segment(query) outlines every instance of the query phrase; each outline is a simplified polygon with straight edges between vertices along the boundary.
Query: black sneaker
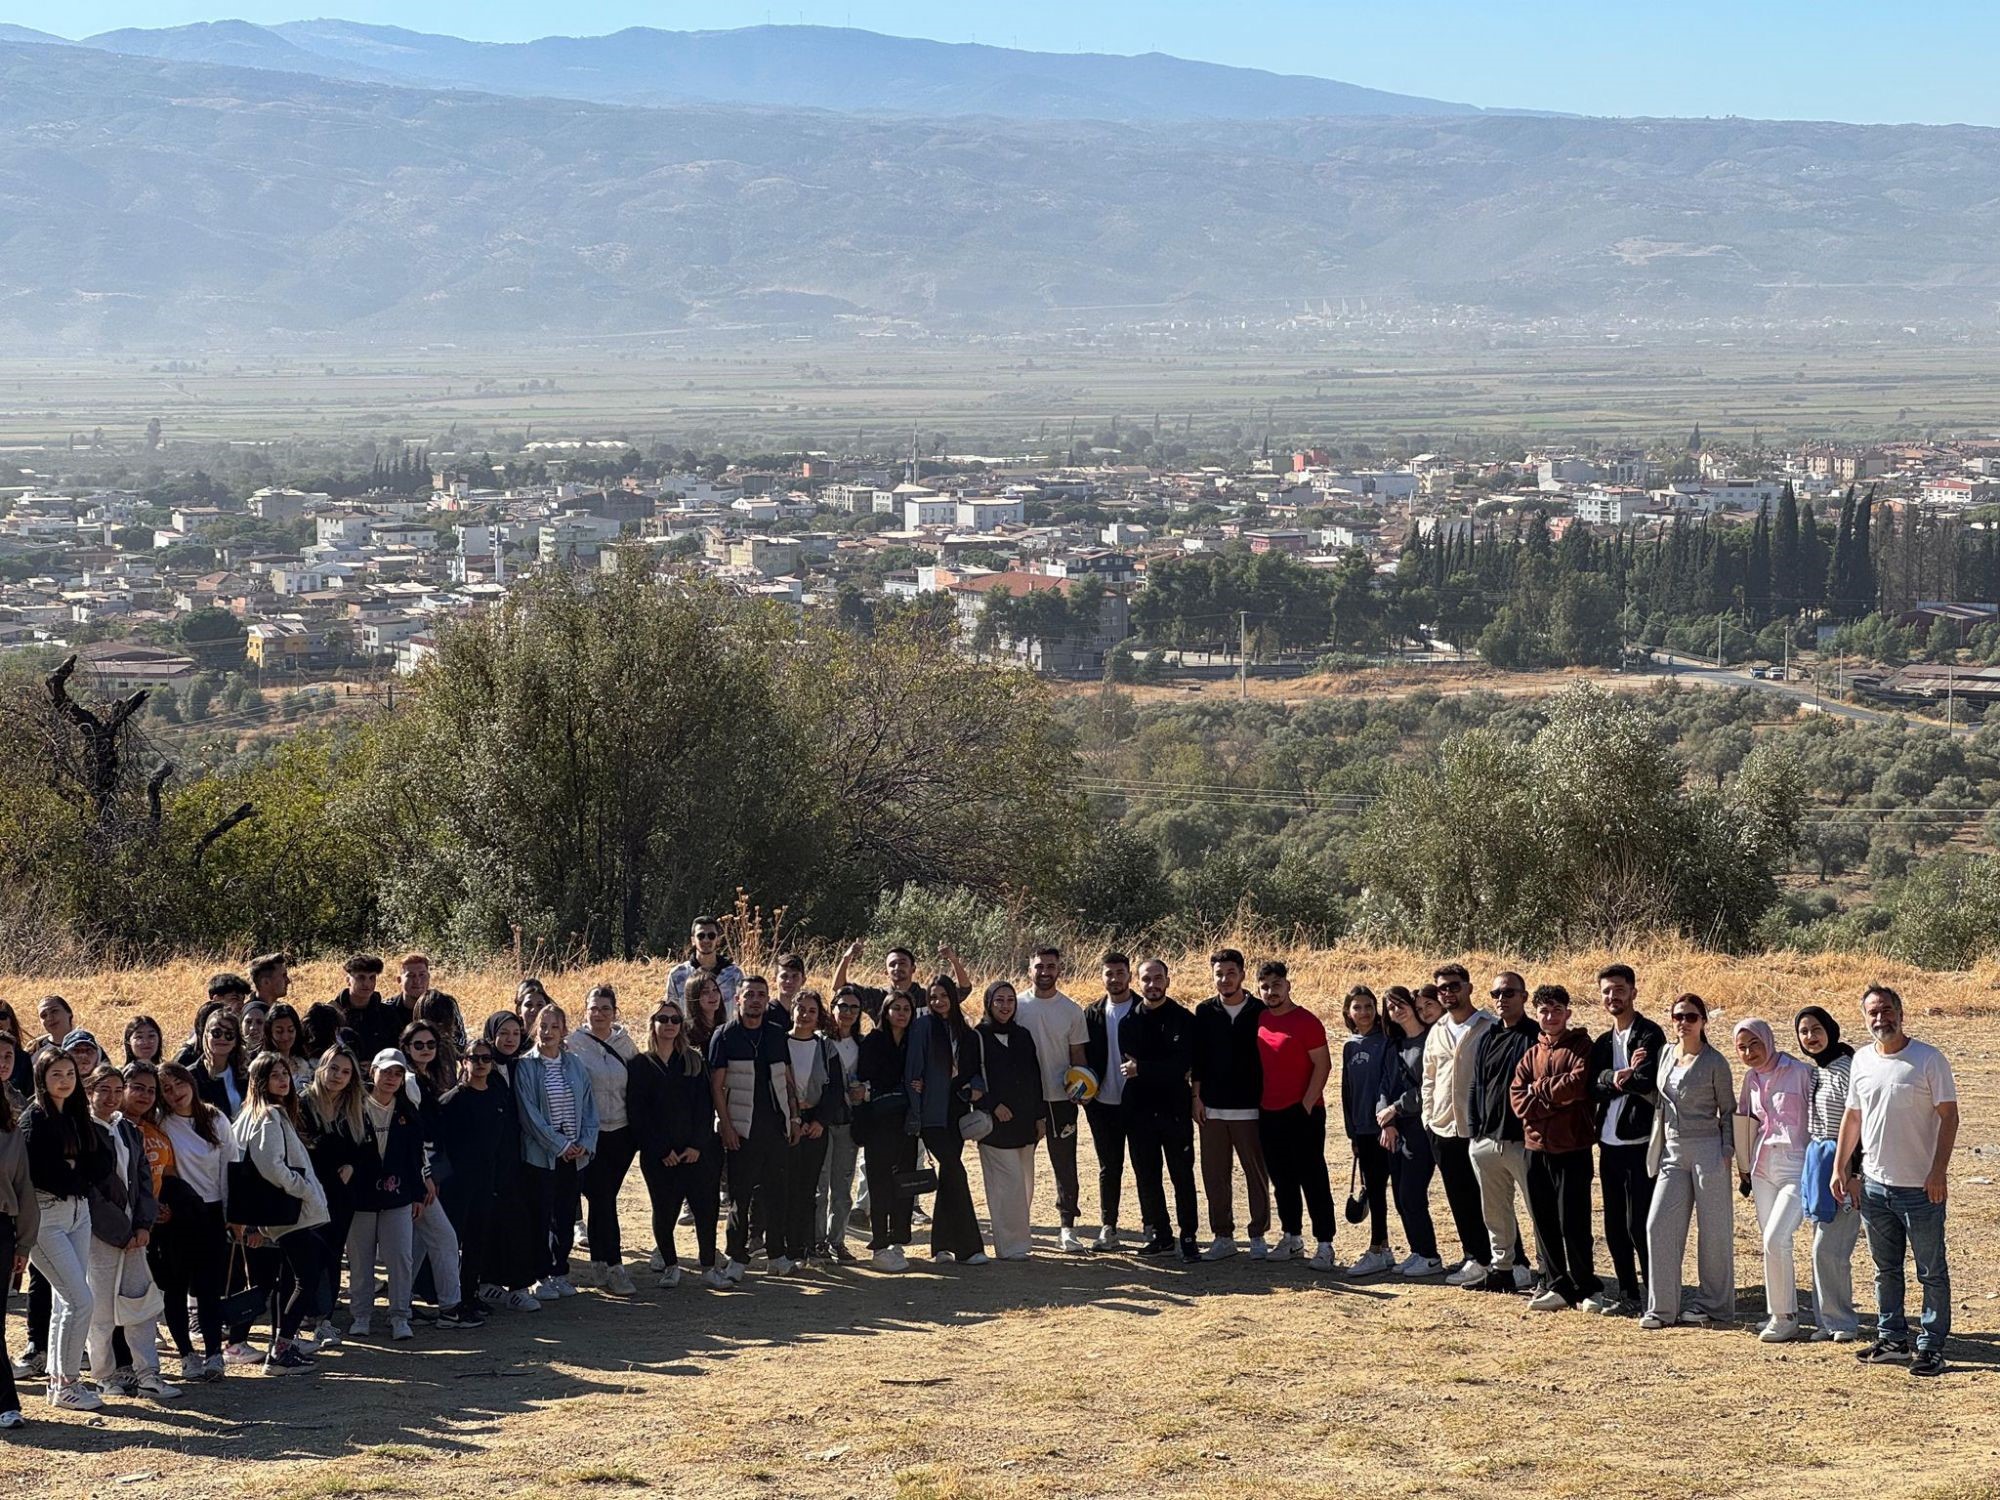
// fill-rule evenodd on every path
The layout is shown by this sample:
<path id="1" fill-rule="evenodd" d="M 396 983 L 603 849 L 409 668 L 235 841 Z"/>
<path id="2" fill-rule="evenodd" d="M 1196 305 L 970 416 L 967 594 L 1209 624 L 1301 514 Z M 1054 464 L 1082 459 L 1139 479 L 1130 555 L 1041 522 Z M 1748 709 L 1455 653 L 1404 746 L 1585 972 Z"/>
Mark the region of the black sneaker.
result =
<path id="1" fill-rule="evenodd" d="M 1171 1236 L 1156 1236 L 1137 1248 L 1136 1255 L 1149 1257 L 1172 1253 L 1176 1250 L 1176 1242 Z"/>
<path id="2" fill-rule="evenodd" d="M 1941 1351 L 1935 1350 L 1917 1352 L 1909 1370 L 1913 1376 L 1934 1377 L 1943 1374 L 1947 1367 L 1945 1359 Z"/>
<path id="3" fill-rule="evenodd" d="M 411 1317 L 413 1321 L 429 1324 L 441 1324 L 444 1315 L 438 1308 L 418 1304 L 411 1307 Z"/>
<path id="4" fill-rule="evenodd" d="M 268 1375 L 285 1375 L 305 1373 L 315 1369 L 313 1361 L 292 1345 L 286 1345 L 268 1354 L 263 1364 L 264 1373 Z"/>
<path id="5" fill-rule="evenodd" d="M 471 1328 L 481 1326 L 481 1319 L 465 1305 L 461 1304 L 457 1307 L 442 1310 L 434 1320 L 437 1327 L 441 1329 L 454 1329 Z"/>
<path id="6" fill-rule="evenodd" d="M 1199 1258 L 1199 1251 L 1196 1238 L 1190 1235 L 1181 1237 L 1178 1247 L 1178 1258 L 1183 1263 L 1195 1263 Z"/>
<path id="7" fill-rule="evenodd" d="M 1901 1340 L 1879 1339 L 1855 1351 L 1856 1359 L 1865 1364 L 1893 1364 L 1910 1362 L 1912 1357 L 1909 1346 Z"/>

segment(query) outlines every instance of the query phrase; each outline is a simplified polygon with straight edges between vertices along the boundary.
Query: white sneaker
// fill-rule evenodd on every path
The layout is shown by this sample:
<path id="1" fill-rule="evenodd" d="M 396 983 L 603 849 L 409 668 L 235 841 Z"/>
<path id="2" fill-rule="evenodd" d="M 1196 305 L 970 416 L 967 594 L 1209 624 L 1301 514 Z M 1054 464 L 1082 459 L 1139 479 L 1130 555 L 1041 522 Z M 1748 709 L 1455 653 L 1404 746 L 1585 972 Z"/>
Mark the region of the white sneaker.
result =
<path id="1" fill-rule="evenodd" d="M 188 1382 L 200 1382 L 207 1378 L 207 1363 L 204 1356 L 196 1353 L 180 1356 L 182 1379 Z"/>
<path id="2" fill-rule="evenodd" d="M 547 1302 L 559 1300 L 563 1295 L 558 1279 L 552 1276 L 543 1279 L 532 1288 L 532 1294 L 538 1302 Z"/>
<path id="3" fill-rule="evenodd" d="M 571 1281 L 576 1287 L 602 1287 L 606 1285 L 610 1268 L 603 1263 L 591 1261 L 574 1265 L 571 1273 L 565 1279 Z"/>
<path id="4" fill-rule="evenodd" d="M 1201 1259 L 1208 1262 L 1220 1261 L 1234 1256 L 1238 1249 L 1236 1241 L 1231 1237 L 1218 1237 L 1211 1242 L 1202 1253 Z M 1261 1245 L 1261 1241 L 1253 1243 Z"/>
<path id="5" fill-rule="evenodd" d="M 170 1401 L 179 1398 L 183 1394 L 181 1387 L 166 1382 L 156 1369 L 139 1374 L 136 1383 L 137 1393 L 156 1400 Z"/>
<path id="6" fill-rule="evenodd" d="M 704 1271 L 700 1278 L 704 1284 L 712 1288 L 721 1289 L 726 1288 L 732 1284 L 724 1274 L 721 1268 L 717 1266 L 711 1266 Z"/>
<path id="7" fill-rule="evenodd" d="M 1606 1289 L 1585 1296 L 1579 1305 L 1584 1311 L 1601 1314 L 1619 1305 L 1621 1300 L 1616 1293 Z"/>
<path id="8" fill-rule="evenodd" d="M 313 1333 L 313 1345 L 315 1354 L 338 1346 L 342 1338 L 340 1330 L 330 1319 L 322 1319 Z"/>
<path id="9" fill-rule="evenodd" d="M 487 1299 L 491 1305 L 518 1312 L 539 1312 L 543 1305 L 531 1291 L 524 1289 L 502 1291 L 498 1297 Z"/>
<path id="10" fill-rule="evenodd" d="M 1566 1309 L 1568 1304 L 1563 1296 L 1551 1288 L 1538 1294 L 1527 1303 L 1530 1309 L 1540 1311 L 1558 1311 Z"/>
<path id="11" fill-rule="evenodd" d="M 1294 1254 L 1292 1238 L 1281 1234 L 1270 1247 L 1267 1256 L 1268 1260 L 1281 1262 L 1290 1260 Z"/>
<path id="12" fill-rule="evenodd" d="M 657 1283 L 658 1289 L 669 1290 L 677 1288 L 682 1278 L 682 1268 L 677 1264 L 662 1270 Z"/>
<path id="13" fill-rule="evenodd" d="M 590 1247 L 587 1223 L 585 1219 L 579 1218 L 574 1225 L 573 1234 L 573 1243 L 576 1247 L 587 1251 Z"/>
<path id="14" fill-rule="evenodd" d="M 1065 1226 L 1060 1229 L 1058 1244 L 1061 1251 L 1068 1253 L 1080 1253 L 1086 1250 L 1085 1242 L 1075 1232 L 1073 1227 Z"/>
<path id="15" fill-rule="evenodd" d="M 1268 1258 L 1269 1248 L 1263 1236 L 1251 1236 L 1248 1240 L 1248 1252 L 1251 1259 L 1255 1261 L 1261 1261 Z"/>
<path id="16" fill-rule="evenodd" d="M 392 1317 L 390 1321 L 391 1339 L 397 1341 L 404 1341 L 413 1338 L 413 1331 L 409 1320 L 402 1318 Z"/>
<path id="17" fill-rule="evenodd" d="M 1099 1251 L 1114 1251 L 1120 1248 L 1120 1237 L 1118 1229 L 1114 1226 L 1106 1226 L 1101 1229 L 1094 1242 L 1094 1248 Z"/>
<path id="18" fill-rule="evenodd" d="M 243 1341 L 226 1345 L 223 1356 L 226 1365 L 239 1365 L 262 1364 L 266 1356 Z"/>
<path id="19" fill-rule="evenodd" d="M 780 1256 L 767 1261 L 767 1274 L 784 1276 L 793 1273 L 797 1268 L 795 1263 L 787 1257 Z"/>
<path id="20" fill-rule="evenodd" d="M 723 1269 L 723 1273 L 727 1280 L 733 1285 L 741 1283 L 746 1271 L 745 1265 L 732 1259 L 727 1261 Z"/>
<path id="21" fill-rule="evenodd" d="M 1800 1329 L 1796 1317 L 1773 1317 L 1758 1334 L 1759 1340 L 1766 1343 L 1781 1343 L 1792 1342 L 1798 1338 Z"/>
<path id="22" fill-rule="evenodd" d="M 0 1430 L 9 1430 L 21 1428 L 27 1425 L 27 1420 L 17 1408 L 0 1411 Z"/>
<path id="23" fill-rule="evenodd" d="M 690 1203 L 684 1203 L 677 1219 L 677 1225 L 684 1227 L 693 1227 L 695 1223 L 694 1211 Z"/>
<path id="24" fill-rule="evenodd" d="M 1315 1253 L 1308 1263 L 1310 1269 L 1323 1272 L 1337 1272 L 1341 1267 L 1335 1256 L 1334 1248 L 1331 1241 L 1321 1241 L 1318 1245 Z"/>
<path id="25" fill-rule="evenodd" d="M 1467 1258 L 1460 1267 L 1445 1278 L 1446 1284 L 1456 1287 L 1461 1287 L 1485 1281 L 1487 1274 L 1487 1267 L 1471 1258 Z"/>
<path id="26" fill-rule="evenodd" d="M 348 1331 L 348 1338 L 365 1338 L 371 1335 L 372 1327 L 370 1314 L 352 1317 Z"/>
<path id="27" fill-rule="evenodd" d="M 661 1273 L 667 1269 L 664 1257 L 660 1249 L 656 1248 L 650 1253 L 649 1268 L 652 1272 Z"/>
<path id="28" fill-rule="evenodd" d="M 990 1258 L 985 1252 L 981 1251 L 966 1257 L 962 1263 L 969 1265 L 984 1265 L 990 1263 Z"/>
<path id="29" fill-rule="evenodd" d="M 50 1405 L 64 1409 L 90 1411 L 101 1409 L 104 1404 L 103 1399 L 77 1380 L 50 1382 L 47 1393 L 47 1399 Z"/>
<path id="30" fill-rule="evenodd" d="M 1372 1249 L 1367 1251 L 1345 1271 L 1349 1277 L 1358 1278 L 1380 1274 L 1395 1269 L 1395 1262 L 1391 1253 L 1386 1249 Z"/>
<path id="31" fill-rule="evenodd" d="M 1397 1266 L 1397 1274 L 1410 1279 L 1419 1279 L 1440 1274 L 1443 1270 L 1442 1261 L 1435 1257 L 1423 1257 L 1413 1253 Z"/>
<path id="32" fill-rule="evenodd" d="M 871 1265 L 875 1270 L 887 1272 L 900 1272 L 907 1269 L 907 1258 L 901 1247 L 890 1245 L 873 1252 L 871 1256 Z"/>
<path id="33" fill-rule="evenodd" d="M 957 1257 L 951 1252 L 932 1250 L 928 1256 L 934 1263 L 945 1264 L 955 1263 Z"/>
<path id="34" fill-rule="evenodd" d="M 503 1288 L 496 1284 L 485 1283 L 478 1286 L 476 1294 L 480 1300 L 490 1304 L 503 1304 L 507 1295 L 507 1289 Z"/>
<path id="35" fill-rule="evenodd" d="M 557 1286 L 559 1295 L 565 1297 L 574 1297 L 580 1295 L 580 1290 L 570 1274 L 565 1274 L 560 1276 L 553 1278 Z"/>
<path id="36" fill-rule="evenodd" d="M 604 1280 L 604 1287 L 610 1294 L 618 1296 L 630 1296 L 635 1294 L 636 1288 L 630 1273 L 623 1264 L 611 1266 Z"/>
<path id="37" fill-rule="evenodd" d="M 1535 1283 L 1534 1271 L 1524 1265 L 1516 1264 L 1511 1271 L 1512 1283 L 1516 1292 L 1525 1292 L 1531 1289 Z"/>

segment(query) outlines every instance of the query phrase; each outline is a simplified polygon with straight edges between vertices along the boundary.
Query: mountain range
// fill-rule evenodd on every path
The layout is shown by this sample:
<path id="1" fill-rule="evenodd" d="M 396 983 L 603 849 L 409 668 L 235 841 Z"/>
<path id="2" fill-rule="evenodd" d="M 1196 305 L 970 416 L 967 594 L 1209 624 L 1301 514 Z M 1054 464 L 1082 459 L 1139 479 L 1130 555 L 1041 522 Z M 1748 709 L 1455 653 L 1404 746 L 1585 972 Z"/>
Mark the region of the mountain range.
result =
<path id="1" fill-rule="evenodd" d="M 1161 55 L 1056 54 L 888 36 L 855 29 L 782 24 L 695 33 L 636 28 L 596 37 L 549 37 L 522 43 L 490 43 L 338 20 L 299 21 L 268 27 L 230 20 L 167 28 L 114 30 L 85 39 L 86 47 L 157 59 L 271 69 L 337 79 L 647 106 L 723 103 L 935 116 L 1149 120 L 1477 114 L 1472 106 L 1373 90 L 1332 80 L 1218 65 Z"/>
<path id="2" fill-rule="evenodd" d="M 891 114 L 713 104 L 660 108 L 331 79 L 292 72 L 133 56 L 98 47 L 0 40 L 0 333 L 22 348 L 437 340 L 490 343 L 683 327 L 824 327 L 846 317 L 914 319 L 931 328 L 998 330 L 1280 312 L 1356 296 L 1440 318 L 1704 321 L 1718 318 L 1990 321 L 2000 290 L 2000 132 L 1968 127 L 1870 127 L 1792 122 L 1611 120 L 1483 115 L 1117 122 Z"/>

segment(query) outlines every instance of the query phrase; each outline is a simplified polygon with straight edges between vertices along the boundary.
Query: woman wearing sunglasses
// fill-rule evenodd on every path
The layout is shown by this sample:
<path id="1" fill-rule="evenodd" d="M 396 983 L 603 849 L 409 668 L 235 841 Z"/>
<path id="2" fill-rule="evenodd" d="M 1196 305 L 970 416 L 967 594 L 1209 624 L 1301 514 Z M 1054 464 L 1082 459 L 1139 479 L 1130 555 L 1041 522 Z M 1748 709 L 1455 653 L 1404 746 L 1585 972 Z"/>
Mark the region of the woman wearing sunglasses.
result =
<path id="1" fill-rule="evenodd" d="M 689 1039 L 685 1013 L 678 1002 L 664 999 L 649 1016 L 647 1044 L 628 1064 L 626 1112 L 638 1146 L 638 1159 L 651 1204 L 654 1242 L 664 1264 L 658 1285 L 665 1290 L 678 1286 L 682 1275 L 675 1244 L 675 1225 L 684 1203 L 691 1207 L 703 1283 L 718 1289 L 727 1286 L 716 1260 L 716 1230 L 722 1157 L 717 1136 L 708 1064 Z"/>
<path id="2" fill-rule="evenodd" d="M 508 1192 L 515 1186 L 514 1163 L 519 1159 L 519 1124 L 511 1091 L 495 1076 L 497 1056 L 494 1044 L 478 1036 L 459 1063 L 459 1082 L 443 1094 L 438 1106 L 434 1139 L 450 1169 L 438 1190 L 438 1201 L 456 1231 L 460 1255 L 459 1280 L 467 1314 L 477 1318 L 490 1308 L 477 1294 L 478 1287 L 496 1282 L 496 1249 L 501 1240 L 499 1226 L 503 1215 L 526 1213 L 522 1203 Z"/>
<path id="3" fill-rule="evenodd" d="M 1658 1102 L 1646 1165 L 1656 1180 L 1647 1222 L 1648 1254 L 1647 1309 L 1639 1325 L 1654 1331 L 1678 1323 L 1697 1327 L 1734 1316 L 1734 1246 L 1731 1186 L 1736 1096 L 1729 1063 L 1706 1039 L 1707 1004 L 1699 995 L 1683 993 L 1669 1010 L 1672 1042 L 1657 1071 Z M 1698 1284 L 1692 1296 L 1684 1296 L 1680 1273 L 1692 1220 L 1698 1231 Z"/>

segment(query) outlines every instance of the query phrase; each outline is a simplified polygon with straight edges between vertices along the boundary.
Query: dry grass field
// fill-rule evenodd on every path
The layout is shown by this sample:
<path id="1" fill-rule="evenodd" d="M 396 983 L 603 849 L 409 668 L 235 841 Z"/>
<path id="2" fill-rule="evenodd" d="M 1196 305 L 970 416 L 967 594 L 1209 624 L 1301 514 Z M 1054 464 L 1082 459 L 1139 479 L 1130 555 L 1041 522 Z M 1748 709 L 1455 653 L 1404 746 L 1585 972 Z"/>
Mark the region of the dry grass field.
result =
<path id="1" fill-rule="evenodd" d="M 1738 1205 L 1737 1275 L 1744 1326 L 1644 1334 L 1630 1321 L 1529 1313 L 1522 1301 L 1429 1285 L 1351 1284 L 1292 1264 L 1152 1265 L 1127 1257 L 1038 1256 L 1027 1264 L 935 1268 L 918 1255 L 902 1277 L 853 1268 L 767 1280 L 755 1272 L 734 1292 L 642 1289 L 629 1303 L 593 1291 L 530 1315 L 497 1314 L 485 1330 L 343 1346 L 299 1381 L 234 1375 L 169 1407 L 118 1401 L 96 1415 L 53 1417 L 34 1395 L 6 1465 L 9 1494 L 340 1500 L 344 1497 L 889 1496 L 904 1500 L 1079 1496 L 1648 1497 L 1652 1500 L 1849 1493 L 1942 1500 L 2000 1497 L 2000 1023 L 2000 969 L 1932 976 L 1840 957 L 1728 959 L 1669 944 L 1638 949 L 1642 1008 L 1661 1016 L 1671 992 L 1696 989 L 1728 1020 L 1754 1013 L 1782 1022 L 1811 1000 L 1855 1020 L 1861 986 L 1879 972 L 1904 989 L 1913 1032 L 1943 1045 L 1957 1067 L 1965 1117 L 1952 1184 L 1953 1371 L 1935 1383 L 1858 1365 L 1842 1347 L 1760 1345 L 1750 1335 L 1763 1300 L 1749 1205 Z M 102 1036 L 142 1007 L 178 1031 L 190 1017 L 210 965 L 191 962 L 153 971 L 7 978 L 0 991 L 18 1004 L 59 988 Z M 1329 1018 L 1348 983 L 1407 981 L 1428 970 L 1427 954 L 1346 947 L 1292 955 L 1299 996 Z M 614 965 L 549 978 L 562 1001 L 609 978 L 636 1012 L 660 987 L 664 968 Z M 512 997 L 513 970 L 439 971 L 475 1018 Z M 1602 954 L 1521 966 L 1585 992 Z M 636 1173 L 623 1204 L 628 1243 L 643 1254 L 651 1239 Z M 334 964 L 302 968 L 294 995 L 315 1000 L 338 988 Z M 1873 1307 L 1865 1248 L 1857 1255 L 1860 1306 Z M 1043 1177 L 1036 1223 L 1053 1223 L 1052 1186 Z M 1342 1259 L 1359 1253 L 1360 1232 L 1342 1225 Z M 1333 1146 L 1333 1173 L 1344 1188 L 1348 1154 Z M 1207 992 L 1192 961 L 1181 994 Z"/>

